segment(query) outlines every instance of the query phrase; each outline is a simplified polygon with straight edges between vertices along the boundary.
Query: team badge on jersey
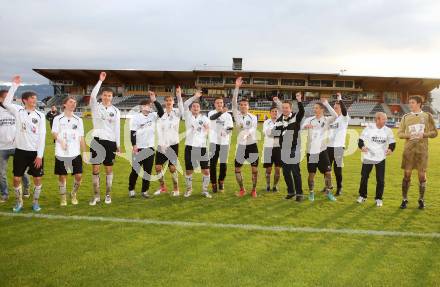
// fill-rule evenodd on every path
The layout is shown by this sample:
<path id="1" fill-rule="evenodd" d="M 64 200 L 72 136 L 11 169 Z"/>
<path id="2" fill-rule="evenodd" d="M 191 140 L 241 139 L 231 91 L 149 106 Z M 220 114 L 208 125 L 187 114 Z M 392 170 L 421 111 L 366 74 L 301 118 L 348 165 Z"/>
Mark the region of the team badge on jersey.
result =
<path id="1" fill-rule="evenodd" d="M 32 118 L 32 122 L 33 124 L 37 124 L 38 123 L 38 119 L 34 118 Z"/>

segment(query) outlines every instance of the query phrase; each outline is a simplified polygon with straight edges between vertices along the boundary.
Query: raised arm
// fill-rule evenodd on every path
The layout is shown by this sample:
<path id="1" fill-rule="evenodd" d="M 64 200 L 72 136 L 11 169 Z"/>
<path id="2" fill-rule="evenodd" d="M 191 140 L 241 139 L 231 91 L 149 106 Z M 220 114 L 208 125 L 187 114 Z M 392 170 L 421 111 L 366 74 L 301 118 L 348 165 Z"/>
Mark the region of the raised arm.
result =
<path id="1" fill-rule="evenodd" d="M 182 116 L 184 115 L 184 106 L 182 98 L 182 91 L 180 86 L 179 85 L 176 89 L 176 97 L 177 99 L 178 109 L 181 117 Z"/>
<path id="2" fill-rule="evenodd" d="M 199 99 L 200 99 L 201 95 L 202 95 L 200 91 L 197 91 L 193 96 L 187 99 L 184 103 L 184 108 L 185 112 L 189 112 L 190 110 L 190 105 L 195 101 Z"/>
<path id="3" fill-rule="evenodd" d="M 327 99 L 323 99 L 322 102 L 327 109 L 330 113 L 332 117 L 338 117 L 338 115 L 333 108 L 329 103 Z"/>
<path id="4" fill-rule="evenodd" d="M 101 86 L 103 82 L 106 78 L 106 74 L 105 72 L 101 72 L 100 75 L 99 80 L 93 89 L 90 96 L 90 101 L 89 105 L 93 108 L 98 104 L 97 97 L 100 90 Z"/>
<path id="5" fill-rule="evenodd" d="M 341 108 L 341 113 L 345 118 L 348 114 L 348 113 L 345 105 L 343 101 L 342 102 L 342 97 L 341 93 L 337 93 L 337 100 Z"/>
<path id="6" fill-rule="evenodd" d="M 277 108 L 277 116 L 280 116 L 282 113 L 282 103 L 276 95 L 274 98 L 273 96 L 273 101 L 275 104 Z"/>
<path id="7" fill-rule="evenodd" d="M 157 111 L 157 114 L 159 118 L 164 114 L 164 110 L 162 106 L 157 100 L 156 95 L 153 91 L 148 91 L 150 98 L 151 101 L 154 105 Z"/>
<path id="8" fill-rule="evenodd" d="M 6 108 L 15 116 L 17 110 L 10 104 L 12 104 L 14 95 L 18 88 L 21 82 L 21 80 L 20 76 L 15 76 L 12 81 L 12 84 L 3 102 L 4 107 Z"/>
<path id="9" fill-rule="evenodd" d="M 305 111 L 304 106 L 302 102 L 302 96 L 300 92 L 296 93 L 296 98 L 297 102 L 298 110 L 297 114 L 295 115 L 295 119 L 298 123 L 299 125 L 304 117 L 305 113 Z"/>
<path id="10" fill-rule="evenodd" d="M 243 82 L 241 77 L 236 78 L 235 87 L 232 98 L 232 111 L 234 119 L 237 125 L 238 126 L 242 126 L 242 120 L 240 116 L 239 117 L 238 104 L 238 96 L 239 90 Z"/>

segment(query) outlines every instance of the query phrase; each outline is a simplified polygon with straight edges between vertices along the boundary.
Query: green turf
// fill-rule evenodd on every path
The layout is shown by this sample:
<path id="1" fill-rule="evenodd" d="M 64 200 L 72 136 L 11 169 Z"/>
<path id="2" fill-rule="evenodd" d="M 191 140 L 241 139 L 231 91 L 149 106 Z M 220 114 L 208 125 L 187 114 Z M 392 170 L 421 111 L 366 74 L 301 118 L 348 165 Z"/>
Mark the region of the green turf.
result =
<path id="1" fill-rule="evenodd" d="M 0 286 L 216 286 L 422 286 L 440 286 L 439 263 L 440 242 L 438 238 L 394 237 L 309 233 L 296 233 L 223 229 L 208 227 L 186 227 L 121 223 L 73 221 L 0 217 Z M 400 164 L 403 142 L 398 139 L 396 152 L 387 160 L 386 183 L 383 208 L 374 207 L 374 171 L 370 177 L 370 199 L 362 206 L 355 204 L 360 176 L 360 152 L 345 157 L 344 180 L 344 195 L 332 204 L 319 194 L 315 202 L 284 201 L 285 185 L 282 179 L 279 194 L 264 193 L 265 182 L 264 171 L 260 165 L 258 199 L 235 197 L 237 187 L 233 170 L 233 152 L 231 152 L 225 194 L 217 194 L 211 199 L 202 198 L 199 194 L 201 182 L 201 174 L 194 174 L 195 191 L 190 199 L 172 198 L 166 195 L 146 200 L 140 198 L 128 199 L 127 183 L 130 166 L 126 159 L 118 157 L 115 167 L 113 202 L 110 206 L 102 205 L 90 208 L 87 203 L 91 196 L 91 167 L 86 165 L 84 181 L 80 191 L 78 206 L 59 207 L 57 179 L 53 175 L 53 143 L 48 137 L 45 158 L 45 174 L 41 199 L 42 214 L 77 215 L 203 222 L 326 228 L 423 232 L 440 232 L 440 200 L 437 194 L 440 183 L 440 171 L 436 168 L 440 159 L 440 138 L 430 141 L 430 164 L 426 199 L 428 207 L 423 212 L 417 209 L 417 178 L 413 177 L 409 210 L 399 210 L 401 177 Z M 8 203 L 0 205 L 0 212 L 10 212 L 14 201 L 12 197 Z M 245 185 L 250 188 L 249 166 L 244 166 Z M 302 170 L 305 191 L 307 172 L 303 161 Z M 323 186 L 322 177 L 317 176 L 317 191 Z M 184 177 L 180 175 L 180 190 L 184 191 Z M 26 201 L 24 213 L 30 212 L 30 201 Z M 91 129 L 91 121 L 85 120 L 86 130 Z M 159 186 L 155 181 L 150 188 L 153 192 Z M 180 157 L 183 165 L 183 142 Z M 169 174 L 166 182 L 171 189 Z M 102 189 L 105 183 L 101 176 Z M 70 177 L 68 186 L 73 185 Z"/>

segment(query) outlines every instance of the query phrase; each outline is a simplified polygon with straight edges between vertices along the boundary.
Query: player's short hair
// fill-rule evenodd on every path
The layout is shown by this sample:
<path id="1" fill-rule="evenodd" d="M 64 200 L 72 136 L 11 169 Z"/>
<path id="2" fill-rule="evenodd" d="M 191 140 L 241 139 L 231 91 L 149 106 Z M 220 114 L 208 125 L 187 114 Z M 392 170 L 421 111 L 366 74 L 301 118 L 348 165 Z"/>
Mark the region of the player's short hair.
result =
<path id="1" fill-rule="evenodd" d="M 196 100 L 197 101 L 192 102 L 190 106 L 189 105 L 189 109 L 190 107 L 191 109 L 194 104 L 198 104 L 200 107 L 200 101 Z"/>
<path id="2" fill-rule="evenodd" d="M 64 98 L 62 103 L 63 105 L 62 107 L 64 108 L 64 106 L 69 100 L 75 100 L 73 101 L 77 102 L 76 98 L 73 96 L 70 95 L 68 96 L 65 98 Z M 55 107 L 57 106 L 53 105 L 51 107 L 55 106 Z"/>
<path id="3" fill-rule="evenodd" d="M 70 100 L 74 100 L 75 102 L 77 101 L 75 97 L 73 96 L 69 96 L 71 95 L 67 96 L 68 97 L 64 98 L 63 102 L 63 106 L 65 104 Z M 53 106 L 57 107 L 54 105 L 52 105 L 53 108 Z"/>
<path id="4" fill-rule="evenodd" d="M 386 120 L 387 120 L 387 116 L 386 113 L 382 112 L 376 112 L 375 117 L 375 118 L 382 117 Z"/>
<path id="5" fill-rule="evenodd" d="M 26 91 L 22 93 L 21 97 L 22 101 L 34 96 L 36 97 L 37 95 L 37 93 L 33 91 Z"/>
<path id="6" fill-rule="evenodd" d="M 0 91 L 0 98 L 2 98 L 6 97 L 6 96 L 8 92 L 8 90 L 3 90 L 5 89 L 1 90 Z"/>
<path id="7" fill-rule="evenodd" d="M 322 109 L 324 110 L 325 108 L 324 104 L 321 102 L 316 102 L 315 105 L 317 105 Z"/>
<path id="8" fill-rule="evenodd" d="M 249 103 L 249 99 L 247 97 L 243 97 L 238 101 L 241 102 L 245 102 Z"/>
<path id="9" fill-rule="evenodd" d="M 139 105 L 143 106 L 144 105 L 150 105 L 151 104 L 151 100 L 149 99 L 144 99 L 140 101 L 139 104 Z"/>
<path id="10" fill-rule="evenodd" d="M 413 100 L 417 102 L 419 105 L 420 103 L 420 107 L 422 105 L 423 101 L 422 97 L 418 95 L 412 95 L 414 96 L 410 96 L 408 100 L 409 102 L 409 100 Z"/>
<path id="11" fill-rule="evenodd" d="M 101 93 L 101 94 L 106 93 L 104 92 L 111 93 L 113 97 L 114 93 L 114 92 L 112 88 L 106 87 L 104 88 L 102 88 Z"/>
<path id="12" fill-rule="evenodd" d="M 174 100 L 174 96 L 170 95 L 166 95 L 164 98 L 164 100 L 166 100 L 170 98 Z"/>
<path id="13" fill-rule="evenodd" d="M 283 99 L 282 104 L 287 104 L 291 107 L 289 108 L 292 108 L 292 102 L 289 100 L 284 100 Z"/>
<path id="14" fill-rule="evenodd" d="M 270 107 L 270 111 L 274 110 L 275 108 L 277 110 L 278 109 L 277 105 L 273 105 Z"/>
<path id="15" fill-rule="evenodd" d="M 214 103 L 218 100 L 220 100 L 224 102 L 224 100 L 223 96 L 218 96 L 214 99 Z"/>

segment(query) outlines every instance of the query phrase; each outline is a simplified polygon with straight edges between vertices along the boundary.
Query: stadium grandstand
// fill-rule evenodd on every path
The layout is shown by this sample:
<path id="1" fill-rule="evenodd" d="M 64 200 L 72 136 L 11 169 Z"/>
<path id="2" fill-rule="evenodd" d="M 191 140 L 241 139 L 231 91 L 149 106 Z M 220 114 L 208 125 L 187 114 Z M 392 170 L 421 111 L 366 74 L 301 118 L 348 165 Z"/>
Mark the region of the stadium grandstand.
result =
<path id="1" fill-rule="evenodd" d="M 306 116 L 312 114 L 313 104 L 322 97 L 328 97 L 330 102 L 335 99 L 335 93 L 341 92 L 351 117 L 350 124 L 357 125 L 373 120 L 374 114 L 379 111 L 386 113 L 391 121 L 398 122 L 401 116 L 408 112 L 407 99 L 412 95 L 419 95 L 423 97 L 425 104 L 423 108 L 438 117 L 438 113 L 431 105 L 431 90 L 439 88 L 440 79 L 395 77 L 361 76 L 321 73 L 272 72 L 241 70 L 241 59 L 234 58 L 234 63 L 231 70 L 199 70 L 177 71 L 142 70 L 107 70 L 107 79 L 103 86 L 112 88 L 115 92 L 114 104 L 124 113 L 136 106 L 149 90 L 155 91 L 160 102 L 168 95 L 174 95 L 175 87 L 181 85 L 185 97 L 192 95 L 196 89 L 205 89 L 208 93 L 202 99 L 202 109 L 206 111 L 213 108 L 213 100 L 220 95 L 224 97 L 229 108 L 236 77 L 243 76 L 244 83 L 240 92 L 240 97 L 245 97 L 249 99 L 252 112 L 258 116 L 260 121 L 265 119 L 272 104 L 271 100 L 275 95 L 282 99 L 294 99 L 296 92 L 304 92 Z M 37 69 L 33 70 L 48 79 L 54 87 L 55 95 L 47 102 L 48 106 L 53 105 L 60 106 L 64 98 L 69 95 L 77 97 L 80 112 L 86 112 L 90 93 L 98 78 L 101 70 L 81 69 Z"/>

